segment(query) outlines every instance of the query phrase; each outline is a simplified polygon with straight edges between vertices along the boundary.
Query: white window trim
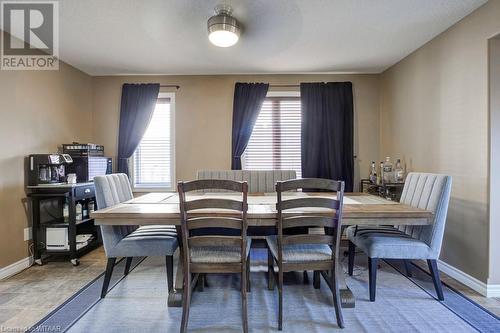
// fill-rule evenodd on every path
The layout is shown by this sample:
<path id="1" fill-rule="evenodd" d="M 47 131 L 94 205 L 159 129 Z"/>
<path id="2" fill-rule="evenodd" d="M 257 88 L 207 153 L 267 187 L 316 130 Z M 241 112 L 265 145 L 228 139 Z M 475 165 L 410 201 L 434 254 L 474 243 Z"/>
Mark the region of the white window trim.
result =
<path id="1" fill-rule="evenodd" d="M 300 97 L 300 91 L 268 91 L 266 95 L 266 97 Z"/>
<path id="2" fill-rule="evenodd" d="M 161 187 L 148 188 L 144 187 L 135 187 L 134 174 L 135 176 L 134 170 L 133 155 L 129 158 L 128 162 L 129 166 L 129 173 L 131 176 L 132 183 L 131 186 L 133 192 L 176 192 L 176 181 L 175 158 L 176 154 L 175 145 L 176 147 L 175 140 L 175 92 L 161 92 L 158 94 L 158 98 L 170 98 L 171 124 L 171 144 L 172 142 L 171 151 L 172 153 L 170 165 L 171 175 L 171 182 L 172 186 L 171 188 Z"/>

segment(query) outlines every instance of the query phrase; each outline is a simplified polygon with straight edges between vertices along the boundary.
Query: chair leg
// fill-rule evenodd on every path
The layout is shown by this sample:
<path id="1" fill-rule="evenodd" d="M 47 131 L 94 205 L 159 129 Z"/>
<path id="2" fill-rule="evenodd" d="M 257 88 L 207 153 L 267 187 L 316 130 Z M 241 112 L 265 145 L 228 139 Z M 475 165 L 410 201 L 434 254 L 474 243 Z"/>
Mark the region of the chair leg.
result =
<path id="1" fill-rule="evenodd" d="M 206 275 L 204 273 L 200 273 L 198 277 L 197 284 L 197 288 L 199 292 L 203 292 L 204 291 L 205 281 Z"/>
<path id="2" fill-rule="evenodd" d="M 283 272 L 280 266 L 278 274 L 278 284 L 279 304 L 279 311 L 278 324 L 278 328 L 281 332 L 282 328 L 283 316 Z"/>
<path id="3" fill-rule="evenodd" d="M 355 244 L 350 241 L 349 240 L 348 258 L 348 272 L 349 276 L 352 276 L 353 274 L 354 263 L 355 255 Z"/>
<path id="4" fill-rule="evenodd" d="M 320 289 L 320 271 L 313 271 L 313 285 L 315 289 Z"/>
<path id="5" fill-rule="evenodd" d="M 126 277 L 129 273 L 133 257 L 128 257 L 127 256 L 126 261 L 124 272 L 124 274 Z"/>
<path id="6" fill-rule="evenodd" d="M 338 274 L 339 271 L 337 262 L 335 259 L 333 271 L 331 273 L 331 278 L 333 299 L 335 311 L 336 315 L 337 323 L 340 328 L 344 328 L 344 324 L 341 305 L 340 292 L 338 282 L 339 279 Z"/>
<path id="7" fill-rule="evenodd" d="M 248 325 L 247 304 L 247 287 L 248 289 L 247 280 L 247 271 L 245 268 L 245 270 L 241 272 L 241 279 L 242 283 L 241 288 L 242 308 L 242 318 L 243 332 L 246 333 L 248 332 Z"/>
<path id="8" fill-rule="evenodd" d="M 191 297 L 191 274 L 188 269 L 184 266 L 185 272 L 184 270 L 183 292 L 183 297 L 182 301 L 183 307 L 182 318 L 180 330 L 181 333 L 185 333 L 187 331 L 189 314 L 190 305 Z"/>
<path id="9" fill-rule="evenodd" d="M 250 273 L 251 264 L 250 261 L 250 256 L 248 256 L 246 263 L 246 276 L 247 292 L 251 292 L 251 288 Z"/>
<path id="10" fill-rule="evenodd" d="M 307 271 L 303 271 L 303 284 L 307 285 L 309 284 L 309 280 L 308 273 Z"/>
<path id="11" fill-rule="evenodd" d="M 369 287 L 370 301 L 373 302 L 375 301 L 376 291 L 376 278 L 377 272 L 378 258 L 372 258 L 368 257 L 369 275 Z"/>
<path id="12" fill-rule="evenodd" d="M 412 277 L 411 260 L 402 260 L 404 261 L 405 269 L 407 277 Z"/>
<path id="13" fill-rule="evenodd" d="M 105 298 L 109 285 L 113 270 L 116 259 L 117 258 L 108 258 L 103 284 L 101 294 L 101 298 Z"/>
<path id="14" fill-rule="evenodd" d="M 166 256 L 166 263 L 167 279 L 168 291 L 169 293 L 173 291 L 173 256 Z"/>
<path id="15" fill-rule="evenodd" d="M 274 265 L 273 260 L 274 262 L 273 256 L 270 250 L 268 248 L 268 290 L 273 290 L 274 288 Z"/>
<path id="16" fill-rule="evenodd" d="M 444 299 L 441 282 L 439 274 L 439 271 L 437 267 L 437 262 L 438 261 L 429 259 L 427 261 L 430 273 L 432 276 L 433 281 L 437 296 L 439 301 L 443 301 Z"/>

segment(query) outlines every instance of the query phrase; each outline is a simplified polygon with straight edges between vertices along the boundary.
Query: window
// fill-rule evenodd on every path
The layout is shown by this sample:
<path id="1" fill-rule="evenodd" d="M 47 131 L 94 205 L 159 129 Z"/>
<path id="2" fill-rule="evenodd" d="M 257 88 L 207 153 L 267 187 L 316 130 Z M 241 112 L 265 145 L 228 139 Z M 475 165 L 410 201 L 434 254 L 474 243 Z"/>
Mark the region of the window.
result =
<path id="1" fill-rule="evenodd" d="M 268 96 L 265 100 L 255 125 L 244 155 L 244 168 L 250 170 L 261 170 L 280 169 L 295 170 L 299 179 L 301 176 L 301 107 L 300 98 L 296 96 L 284 97 L 274 97 Z"/>
<path id="2" fill-rule="evenodd" d="M 173 190 L 175 181 L 174 174 L 174 136 L 173 132 L 174 110 L 174 94 L 160 93 L 152 118 L 145 133 L 132 158 L 133 164 L 133 184 L 134 190 Z"/>

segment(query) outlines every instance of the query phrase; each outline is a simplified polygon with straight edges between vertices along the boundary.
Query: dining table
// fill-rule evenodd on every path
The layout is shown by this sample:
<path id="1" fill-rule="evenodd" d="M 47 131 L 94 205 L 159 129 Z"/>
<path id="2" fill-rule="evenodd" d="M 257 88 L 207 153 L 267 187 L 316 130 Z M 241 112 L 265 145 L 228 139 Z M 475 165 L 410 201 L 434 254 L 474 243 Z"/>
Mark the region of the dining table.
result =
<path id="1" fill-rule="evenodd" d="M 152 192 L 119 204 L 92 212 L 91 217 L 95 219 L 95 225 L 111 225 L 115 226 L 130 225 L 175 225 L 180 236 L 181 230 L 181 223 L 178 194 L 174 192 Z M 432 212 L 365 193 L 351 193 L 345 193 L 343 200 L 343 217 L 341 223 L 342 230 L 351 225 L 368 225 L 372 226 L 387 225 L 427 225 L 432 223 L 433 219 Z M 253 193 L 248 195 L 247 225 L 256 228 L 260 227 L 269 229 L 277 224 L 276 193 Z M 174 289 L 168 296 L 168 305 L 172 307 L 182 307 L 183 269 L 182 251 L 180 249 L 175 280 Z M 339 281 L 342 307 L 355 307 L 355 299 L 345 280 L 345 274 L 341 274 Z M 202 192 L 187 195 L 187 200 L 193 200 L 203 198 L 235 198 L 234 193 Z M 312 196 L 317 196 L 329 198 L 336 197 L 336 193 L 322 192 L 317 193 L 307 192 L 289 192 L 283 195 L 283 199 Z M 329 213 L 323 208 L 302 208 L 291 210 L 285 213 L 291 215 L 319 215 Z M 218 209 L 204 209 L 203 214 L 212 214 L 216 216 L 231 215 L 230 211 Z M 332 272 L 321 272 L 330 289 L 328 274 Z"/>

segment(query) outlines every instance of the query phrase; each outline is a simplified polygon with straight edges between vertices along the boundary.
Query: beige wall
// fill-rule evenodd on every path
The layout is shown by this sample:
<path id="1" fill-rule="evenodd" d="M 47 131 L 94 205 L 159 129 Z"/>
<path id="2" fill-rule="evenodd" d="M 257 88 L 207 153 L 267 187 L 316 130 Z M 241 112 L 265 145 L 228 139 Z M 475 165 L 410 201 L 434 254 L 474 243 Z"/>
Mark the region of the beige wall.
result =
<path id="1" fill-rule="evenodd" d="M 176 172 L 177 180 L 186 180 L 193 179 L 198 169 L 229 169 L 231 160 L 231 135 L 234 82 L 269 82 L 273 84 L 293 84 L 301 82 L 322 81 L 353 81 L 356 125 L 355 150 L 357 155 L 356 174 L 366 176 L 370 161 L 378 159 L 379 109 L 379 84 L 378 75 L 273 75 L 239 76 L 223 75 L 225 76 L 139 76 L 117 77 L 93 77 L 94 101 L 94 125 L 93 140 L 105 146 L 106 154 L 116 158 L 121 89 L 122 83 L 157 82 L 164 84 L 178 84 L 182 87 L 176 93 L 175 121 L 176 139 Z"/>
<path id="2" fill-rule="evenodd" d="M 489 224 L 488 207 L 489 199 L 488 156 L 488 39 L 500 31 L 500 1 L 491 1 L 382 74 L 381 108 L 380 117 L 381 131 L 380 136 L 381 156 L 404 156 L 410 170 L 444 173 L 453 175 L 453 188 L 441 259 L 485 283 L 489 276 L 488 253 Z"/>
<path id="3" fill-rule="evenodd" d="M 500 284 L 500 243 L 498 238 L 500 234 L 500 172 L 499 174 L 500 166 L 500 35 L 495 39 L 490 40 L 489 47 L 489 64 L 490 86 L 489 90 L 490 98 L 490 185 L 490 221 L 489 240 L 490 244 L 489 257 L 490 273 L 488 283 L 496 284 Z"/>
<path id="4" fill-rule="evenodd" d="M 87 141 L 91 139 L 91 93 L 91 77 L 61 62 L 59 71 L 0 71 L 0 223 L 1 227 L 0 238 L 0 268 L 28 257 L 28 243 L 23 240 L 23 229 L 29 225 L 26 211 L 24 184 L 24 156 L 30 153 L 45 153 L 57 151 L 58 144 L 75 140 Z"/>

